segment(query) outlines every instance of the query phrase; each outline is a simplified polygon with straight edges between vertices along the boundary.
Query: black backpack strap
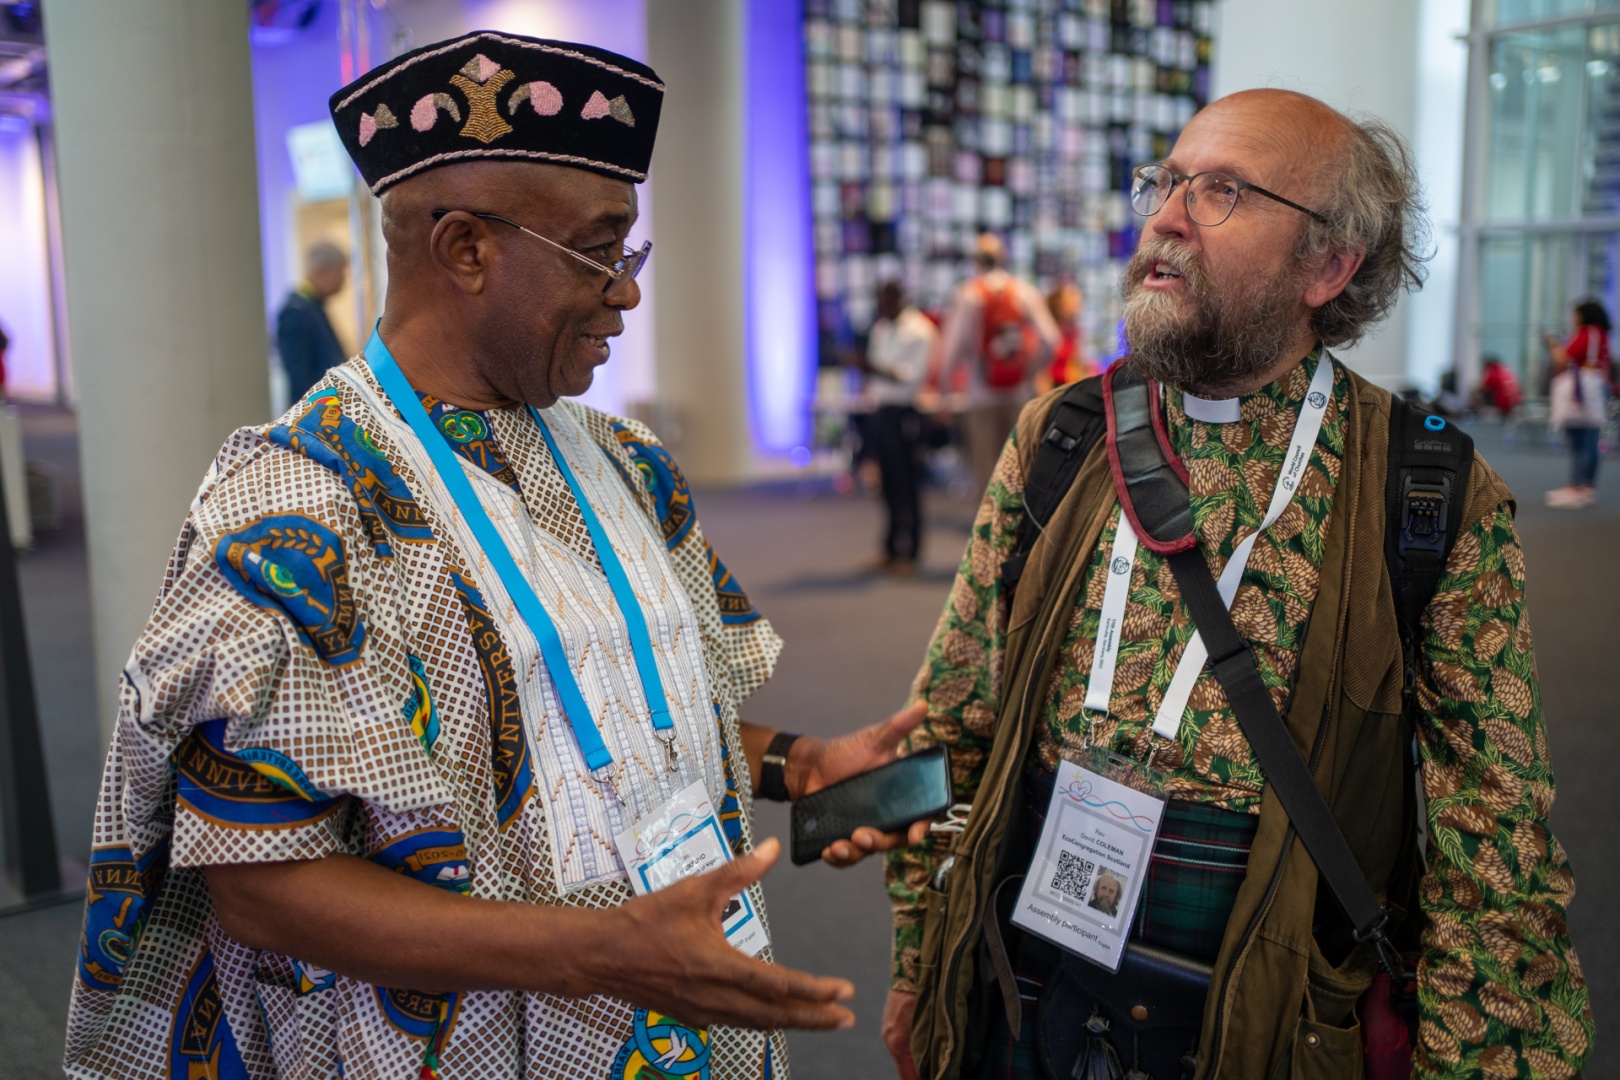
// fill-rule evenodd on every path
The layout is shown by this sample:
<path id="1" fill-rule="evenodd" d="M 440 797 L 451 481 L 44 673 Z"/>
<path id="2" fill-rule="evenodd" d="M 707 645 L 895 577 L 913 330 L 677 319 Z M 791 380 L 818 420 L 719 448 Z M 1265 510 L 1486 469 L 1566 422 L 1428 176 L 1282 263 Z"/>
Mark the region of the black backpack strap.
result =
<path id="1" fill-rule="evenodd" d="M 1462 512 L 1475 453 L 1472 438 L 1445 418 L 1429 412 L 1397 395 L 1391 399 L 1386 497 L 1386 561 L 1394 594 L 1406 668 L 1406 689 L 1409 697 L 1414 687 L 1416 655 L 1421 615 L 1436 592 L 1447 558 L 1460 532 Z"/>
<path id="2" fill-rule="evenodd" d="M 1056 510 L 1092 449 L 1101 441 L 1106 425 L 1100 375 L 1070 385 L 1048 412 L 1043 436 L 1025 483 L 1024 497 L 1025 511 L 1013 552 L 1003 563 L 1001 572 L 1004 585 L 1009 592 L 1016 588 L 1036 539 Z"/>

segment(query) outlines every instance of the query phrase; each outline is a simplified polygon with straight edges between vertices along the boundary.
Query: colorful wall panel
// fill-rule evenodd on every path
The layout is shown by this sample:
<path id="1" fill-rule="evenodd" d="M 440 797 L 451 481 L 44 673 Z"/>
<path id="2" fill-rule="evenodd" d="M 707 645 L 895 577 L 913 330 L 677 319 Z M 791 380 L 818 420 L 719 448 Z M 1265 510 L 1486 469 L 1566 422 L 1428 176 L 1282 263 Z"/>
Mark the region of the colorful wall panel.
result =
<path id="1" fill-rule="evenodd" d="M 1138 226 L 1124 196 L 1131 168 L 1165 155 L 1181 127 L 1208 98 L 1211 0 L 805 0 L 804 18 L 818 316 L 823 363 L 831 362 L 833 348 L 871 324 L 876 286 L 893 277 L 925 309 L 940 309 L 970 270 L 974 238 L 983 229 L 1002 235 L 1014 270 L 1046 287 L 1074 279 L 1087 296 L 1085 326 L 1093 355 L 1114 356 L 1119 310 L 1117 280 Z"/>

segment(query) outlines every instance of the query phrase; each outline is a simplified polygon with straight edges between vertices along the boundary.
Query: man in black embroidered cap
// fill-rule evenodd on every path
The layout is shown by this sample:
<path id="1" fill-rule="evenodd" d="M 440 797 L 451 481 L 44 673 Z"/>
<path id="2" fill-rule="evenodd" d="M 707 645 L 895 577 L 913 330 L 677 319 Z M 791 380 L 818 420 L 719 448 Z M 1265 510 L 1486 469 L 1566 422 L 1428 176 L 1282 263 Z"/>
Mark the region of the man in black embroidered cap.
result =
<path id="1" fill-rule="evenodd" d="M 364 178 L 381 197 L 390 271 L 386 311 L 364 354 L 333 370 L 276 424 L 237 432 L 226 444 L 187 521 L 151 620 L 132 653 L 105 779 L 67 1047 L 68 1072 L 79 1077 L 513 1077 L 770 1076 L 786 1072 L 780 1028 L 847 1026 L 849 983 L 770 966 L 758 879 L 776 858 L 775 841 L 753 847 L 751 798 L 799 795 L 887 761 L 921 715 L 912 711 L 836 740 L 797 739 L 739 721 L 738 705 L 769 676 L 781 643 L 705 540 L 683 475 L 649 430 L 565 400 L 587 388 L 640 294 L 634 279 L 650 248 L 628 248 L 664 91 L 650 68 L 587 46 L 480 33 L 406 54 L 333 95 L 332 116 Z M 898 840 L 867 834 L 867 849 Z"/>

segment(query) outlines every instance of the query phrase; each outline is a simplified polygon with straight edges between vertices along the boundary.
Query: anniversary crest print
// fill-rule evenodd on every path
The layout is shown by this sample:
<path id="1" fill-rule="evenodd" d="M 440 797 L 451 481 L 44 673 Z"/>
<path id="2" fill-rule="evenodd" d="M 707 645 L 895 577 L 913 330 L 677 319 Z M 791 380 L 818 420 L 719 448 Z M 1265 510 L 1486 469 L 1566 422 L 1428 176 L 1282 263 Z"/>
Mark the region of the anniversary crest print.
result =
<path id="1" fill-rule="evenodd" d="M 356 388 L 334 373 L 273 426 L 236 432 L 222 450 L 182 530 L 155 610 L 125 672 L 118 725 L 103 781 L 66 1055 L 69 1076 L 135 1080 L 155 1074 L 262 1080 L 278 1076 L 452 1079 L 575 1076 L 752 1078 L 784 1073 L 781 1035 L 688 1027 L 609 999 L 478 992 L 440 994 L 360 983 L 294 957 L 249 951 L 222 934 L 198 866 L 356 855 L 455 895 L 556 905 L 611 907 L 631 897 L 623 876 L 559 895 L 541 783 L 522 708 L 524 678 L 470 560 L 420 493 L 425 489 Z M 719 740 L 714 796 L 726 839 L 737 852 L 750 847 L 748 779 L 737 728 L 737 707 L 769 676 L 781 643 L 707 543 L 680 470 L 647 429 L 563 402 L 666 546 L 669 565 L 693 612 L 709 696 L 700 713 Z M 599 565 L 585 521 L 527 414 L 476 413 L 426 398 L 436 429 L 461 458 L 521 498 L 537 529 L 586 564 Z M 369 381 L 361 362 L 345 367 Z"/>

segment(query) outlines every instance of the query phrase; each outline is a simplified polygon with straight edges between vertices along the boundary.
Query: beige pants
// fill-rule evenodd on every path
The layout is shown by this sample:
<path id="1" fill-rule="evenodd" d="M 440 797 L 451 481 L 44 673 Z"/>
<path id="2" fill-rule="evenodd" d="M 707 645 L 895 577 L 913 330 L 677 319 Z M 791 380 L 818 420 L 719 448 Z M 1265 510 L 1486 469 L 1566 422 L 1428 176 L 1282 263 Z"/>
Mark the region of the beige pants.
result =
<path id="1" fill-rule="evenodd" d="M 1007 400 L 969 407 L 962 413 L 962 425 L 966 452 L 975 490 L 982 494 L 987 487 L 1002 449 L 1016 423 L 1024 400 Z"/>

